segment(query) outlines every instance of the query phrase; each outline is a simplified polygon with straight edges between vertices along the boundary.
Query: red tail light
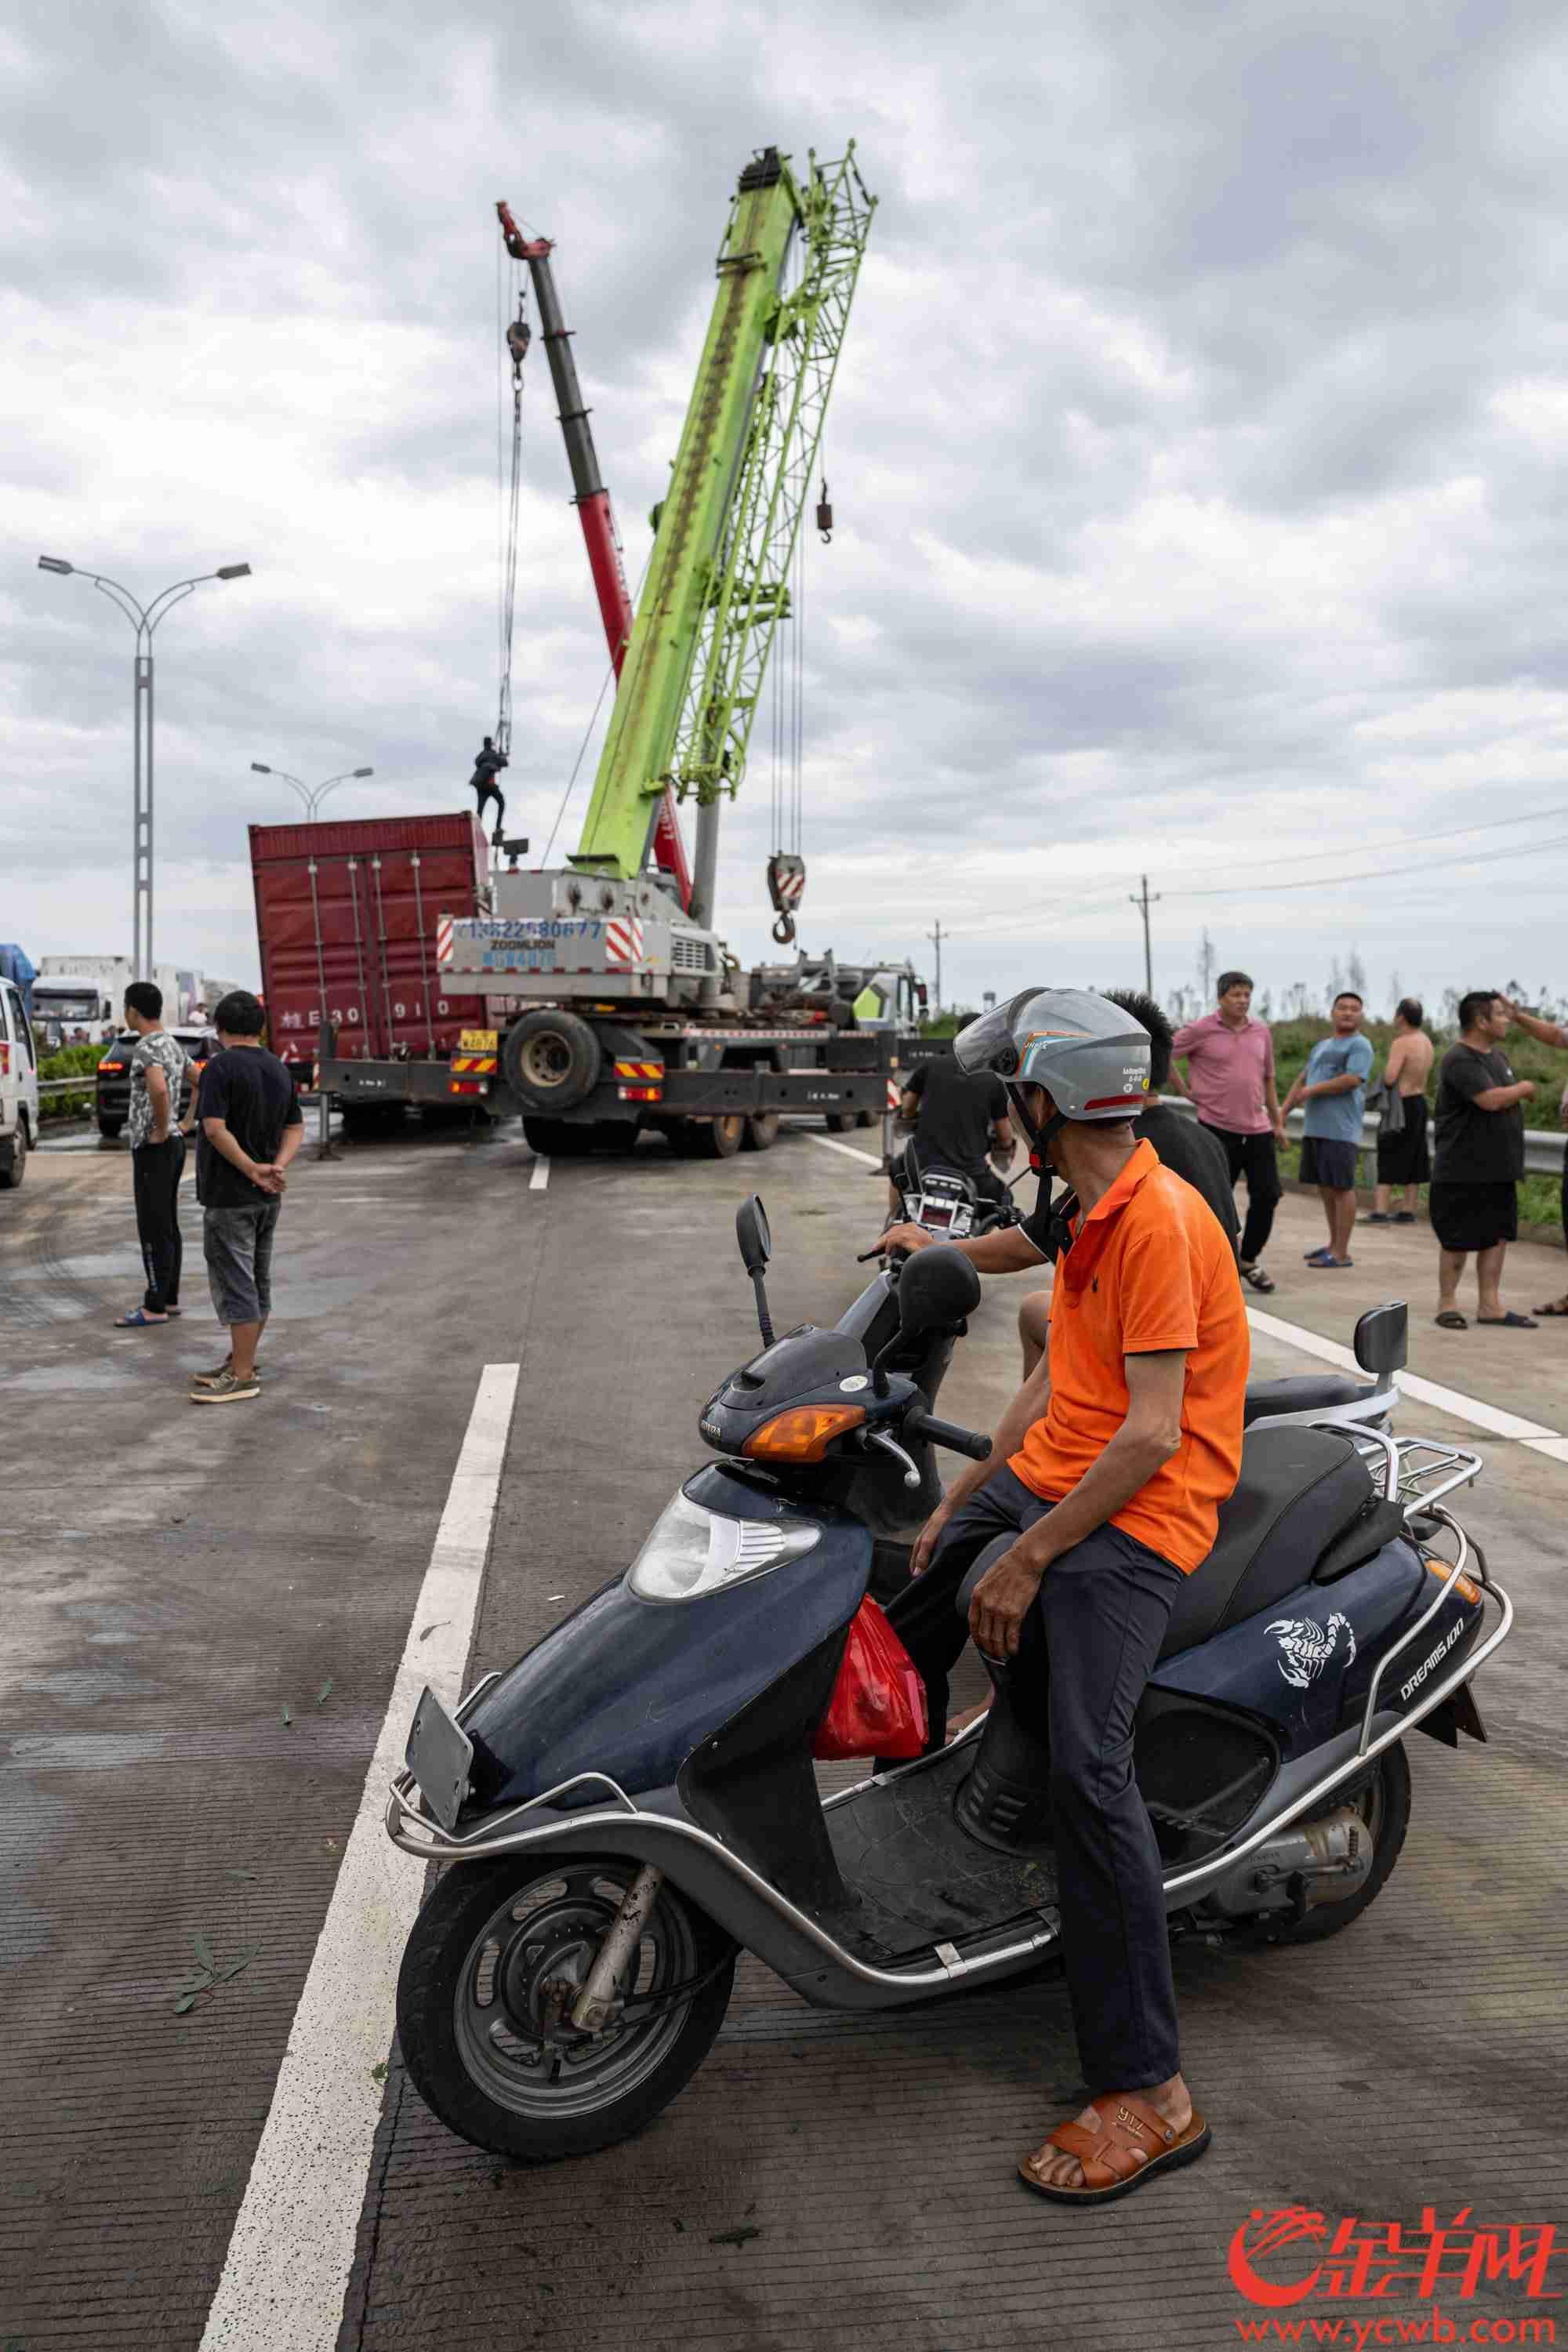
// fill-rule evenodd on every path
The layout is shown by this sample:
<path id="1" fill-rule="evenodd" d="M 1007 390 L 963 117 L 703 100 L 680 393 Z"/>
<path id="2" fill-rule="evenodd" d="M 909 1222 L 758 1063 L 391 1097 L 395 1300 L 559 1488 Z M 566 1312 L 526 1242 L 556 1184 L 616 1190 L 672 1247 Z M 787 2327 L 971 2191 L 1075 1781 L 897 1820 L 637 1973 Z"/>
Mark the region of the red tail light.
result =
<path id="1" fill-rule="evenodd" d="M 125 1066 L 121 1062 L 110 1059 L 102 1059 L 98 1066 L 99 1072 L 121 1073 Z"/>

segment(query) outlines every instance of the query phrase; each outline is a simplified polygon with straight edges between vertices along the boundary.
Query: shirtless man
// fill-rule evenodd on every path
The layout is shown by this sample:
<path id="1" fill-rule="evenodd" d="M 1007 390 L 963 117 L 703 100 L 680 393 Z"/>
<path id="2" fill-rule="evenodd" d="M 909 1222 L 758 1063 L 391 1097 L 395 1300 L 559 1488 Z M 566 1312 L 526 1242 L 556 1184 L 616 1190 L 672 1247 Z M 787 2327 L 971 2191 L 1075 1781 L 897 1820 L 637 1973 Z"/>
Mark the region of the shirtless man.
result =
<path id="1" fill-rule="evenodd" d="M 1435 1055 L 1435 1045 L 1423 1028 L 1424 1012 L 1419 1000 L 1406 996 L 1396 1008 L 1392 1039 L 1380 1083 L 1386 1091 L 1400 1096 L 1404 1123 L 1396 1132 L 1378 1135 L 1375 1204 L 1367 1223 L 1415 1223 L 1420 1184 L 1429 1181 L 1428 1113 L 1426 1088 Z M 1404 1186 L 1404 1207 L 1391 1215 L 1392 1192 L 1398 1184 Z"/>

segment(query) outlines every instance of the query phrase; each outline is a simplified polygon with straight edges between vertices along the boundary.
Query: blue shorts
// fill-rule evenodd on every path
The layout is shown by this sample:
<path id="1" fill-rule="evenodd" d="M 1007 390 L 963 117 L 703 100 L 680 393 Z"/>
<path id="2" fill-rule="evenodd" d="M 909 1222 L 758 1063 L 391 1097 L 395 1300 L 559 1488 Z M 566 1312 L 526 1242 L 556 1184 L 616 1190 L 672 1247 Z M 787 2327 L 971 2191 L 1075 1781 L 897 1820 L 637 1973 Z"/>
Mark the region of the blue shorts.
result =
<path id="1" fill-rule="evenodd" d="M 1307 1136 L 1302 1142 L 1300 1173 L 1301 1182 L 1336 1191 L 1353 1191 L 1356 1185 L 1357 1147 L 1352 1142 Z"/>

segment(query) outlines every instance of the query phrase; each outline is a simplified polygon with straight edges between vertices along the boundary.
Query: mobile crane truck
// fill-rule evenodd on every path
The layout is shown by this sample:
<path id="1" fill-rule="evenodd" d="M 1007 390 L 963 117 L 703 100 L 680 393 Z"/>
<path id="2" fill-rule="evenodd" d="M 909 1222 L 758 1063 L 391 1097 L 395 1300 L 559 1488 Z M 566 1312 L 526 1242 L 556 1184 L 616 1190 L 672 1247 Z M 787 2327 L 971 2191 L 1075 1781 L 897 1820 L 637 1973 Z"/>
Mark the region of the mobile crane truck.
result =
<path id="1" fill-rule="evenodd" d="M 644 1125 L 663 1129 L 678 1150 L 716 1157 L 772 1144 L 784 1110 L 826 1112 L 836 1123 L 883 1111 L 897 1039 L 888 1029 L 841 1028 L 819 1006 L 753 1013 L 747 983 L 713 928 L 720 805 L 739 788 L 773 635 L 790 613 L 789 572 L 875 202 L 862 184 L 851 145 L 841 159 L 796 176 L 777 149 L 765 149 L 742 170 L 717 266 L 717 295 L 640 600 L 626 643 L 613 566 L 600 549 L 595 568 L 613 656 L 625 645 L 618 686 L 580 843 L 563 868 L 497 873 L 488 909 L 444 908 L 436 935 L 438 986 L 512 1016 L 489 1034 L 503 1091 L 521 1107 L 529 1140 L 549 1154 L 630 1148 Z M 595 467 L 574 382 L 556 365 L 565 332 L 542 295 L 541 308 L 563 425 L 577 428 L 577 500 L 613 530 Z M 670 805 L 670 796 L 697 803 L 696 862 L 689 890 Z M 785 270 L 798 236 L 802 259 L 793 286 Z M 521 236 L 510 250 L 534 264 Z"/>

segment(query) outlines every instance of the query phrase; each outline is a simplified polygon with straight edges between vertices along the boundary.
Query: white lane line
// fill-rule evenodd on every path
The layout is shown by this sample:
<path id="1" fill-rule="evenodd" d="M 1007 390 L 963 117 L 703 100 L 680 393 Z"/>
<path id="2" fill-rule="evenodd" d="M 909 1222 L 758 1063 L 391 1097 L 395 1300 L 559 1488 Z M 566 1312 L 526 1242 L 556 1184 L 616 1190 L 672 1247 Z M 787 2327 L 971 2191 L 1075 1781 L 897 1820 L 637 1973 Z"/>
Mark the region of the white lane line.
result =
<path id="1" fill-rule="evenodd" d="M 805 1131 L 808 1140 L 858 1160 L 873 1169 L 880 1170 L 882 1163 L 881 1157 L 844 1144 L 830 1137 L 808 1129 Z"/>
<path id="2" fill-rule="evenodd" d="M 1395 1375 L 1398 1388 L 1416 1402 L 1427 1404 L 1492 1435 L 1528 1441 L 1552 1440 L 1556 1434 L 1549 1427 L 1406 1371 Z M 1248 1309 L 1248 1321 L 1255 1329 L 1352 1373 L 1359 1370 L 1351 1349 L 1261 1310 Z"/>
<path id="3" fill-rule="evenodd" d="M 531 1173 L 529 1190 L 533 1191 L 543 1191 L 548 1185 L 551 1162 L 548 1157 L 536 1154 Z"/>
<path id="4" fill-rule="evenodd" d="M 1527 1439 L 1522 1442 L 1528 1450 L 1532 1450 L 1558 1462 L 1568 1463 L 1568 1437 L 1557 1437 Z"/>
<path id="5" fill-rule="evenodd" d="M 394 2033 L 395 1980 L 403 1948 L 420 1904 L 423 1866 L 393 1847 L 382 1827 L 388 1783 L 397 1769 L 419 1690 L 428 1681 L 450 1705 L 458 1696 L 484 1572 L 521 1367 L 486 1365 L 338 1879 L 294 2018 L 270 2106 L 201 2343 L 202 2352 L 333 2352 L 383 2095 L 374 2072 L 385 2059 Z"/>

